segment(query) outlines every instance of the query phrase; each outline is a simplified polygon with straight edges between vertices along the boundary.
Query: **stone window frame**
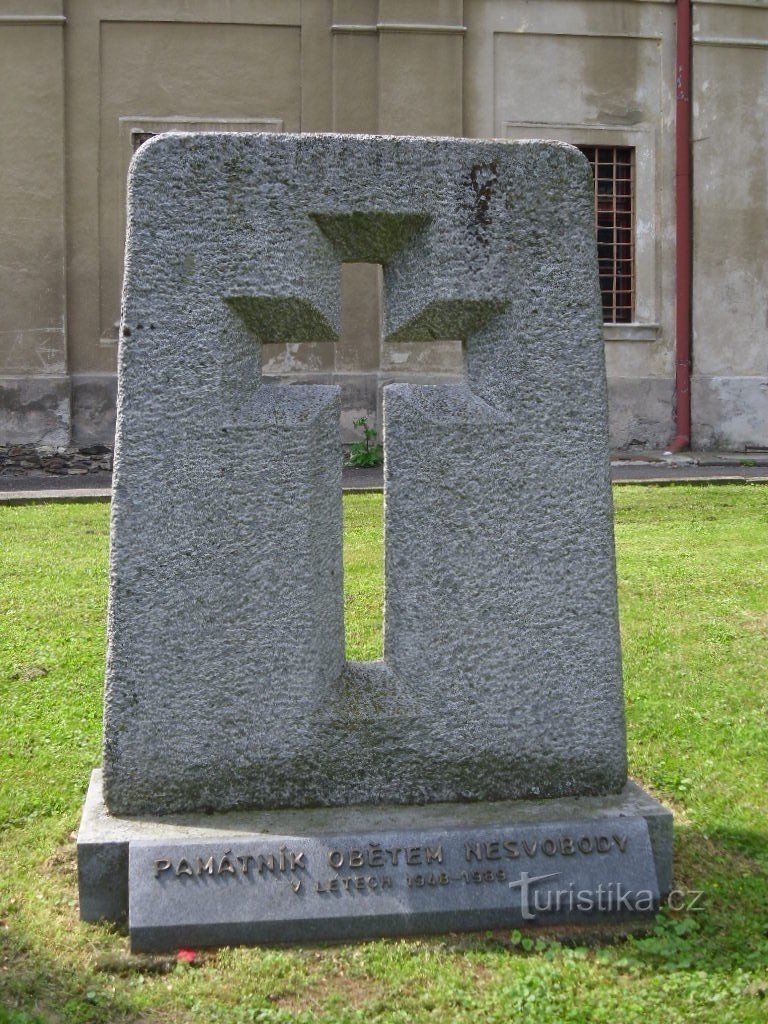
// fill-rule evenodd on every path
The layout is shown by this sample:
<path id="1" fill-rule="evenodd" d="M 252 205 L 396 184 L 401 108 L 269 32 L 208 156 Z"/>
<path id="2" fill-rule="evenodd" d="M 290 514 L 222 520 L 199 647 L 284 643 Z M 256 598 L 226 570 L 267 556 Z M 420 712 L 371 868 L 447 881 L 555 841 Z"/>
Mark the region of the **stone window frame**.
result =
<path id="1" fill-rule="evenodd" d="M 575 146 L 626 147 L 634 150 L 635 228 L 634 234 L 635 268 L 634 320 L 629 323 L 604 323 L 605 341 L 638 341 L 655 342 L 660 336 L 660 235 L 657 204 L 657 154 L 655 126 L 643 124 L 625 128 L 607 125 L 506 121 L 503 126 L 505 139 L 514 140 L 546 138 L 568 143 Z"/>
<path id="2" fill-rule="evenodd" d="M 188 132 L 192 131 L 203 132 L 232 131 L 241 132 L 279 132 L 284 130 L 284 119 L 271 117 L 235 118 L 200 117 L 189 115 L 157 116 L 139 115 L 125 115 L 118 119 L 119 142 L 121 157 L 119 162 L 121 179 L 119 192 L 122 211 L 126 210 L 128 169 L 135 150 L 133 137 L 137 134 L 155 135 L 171 131 Z M 108 331 L 102 327 L 100 345 L 115 348 L 117 341 L 119 318 Z M 125 213 L 123 212 L 123 249 L 125 240 Z"/>

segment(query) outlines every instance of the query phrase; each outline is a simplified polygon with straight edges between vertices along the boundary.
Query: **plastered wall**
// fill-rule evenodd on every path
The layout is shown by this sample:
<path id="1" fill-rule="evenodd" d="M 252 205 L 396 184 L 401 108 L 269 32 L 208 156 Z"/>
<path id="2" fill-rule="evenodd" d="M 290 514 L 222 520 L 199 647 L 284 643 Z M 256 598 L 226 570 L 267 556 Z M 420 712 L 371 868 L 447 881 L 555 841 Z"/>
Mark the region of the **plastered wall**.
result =
<path id="1" fill-rule="evenodd" d="M 40 439 L 52 443 L 64 443 L 69 435 L 70 415 L 67 334 L 63 72 L 64 60 L 61 3 L 24 3 L 25 17 L 0 19 L 0 440 Z"/>
<path id="2" fill-rule="evenodd" d="M 514 138 L 552 137 L 583 145 L 632 146 L 636 163 L 636 322 L 605 327 L 613 446 L 662 447 L 673 433 L 675 278 L 674 211 L 675 4 L 670 0 L 227 0 L 0 0 L 0 443 L 111 443 L 114 422 L 116 347 L 124 237 L 125 176 L 136 134 L 169 130 L 332 131 Z M 768 2 L 694 3 L 694 312 L 693 433 L 695 446 L 768 447 L 768 192 L 765 111 L 768 107 Z M 391 381 L 448 381 L 463 372 L 460 342 L 385 344 L 380 332 L 380 267 L 347 264 L 342 275 L 343 327 L 338 344 L 266 345 L 263 370 L 271 379 L 341 383 L 346 437 L 356 415 L 378 419 L 382 385 Z"/>
<path id="3" fill-rule="evenodd" d="M 765 4 L 722 5 L 700 2 L 695 15 L 693 142 L 695 194 L 694 213 L 694 249 L 693 362 L 692 401 L 695 437 L 702 446 L 728 446 L 745 442 L 768 447 L 768 129 L 768 11 Z"/>

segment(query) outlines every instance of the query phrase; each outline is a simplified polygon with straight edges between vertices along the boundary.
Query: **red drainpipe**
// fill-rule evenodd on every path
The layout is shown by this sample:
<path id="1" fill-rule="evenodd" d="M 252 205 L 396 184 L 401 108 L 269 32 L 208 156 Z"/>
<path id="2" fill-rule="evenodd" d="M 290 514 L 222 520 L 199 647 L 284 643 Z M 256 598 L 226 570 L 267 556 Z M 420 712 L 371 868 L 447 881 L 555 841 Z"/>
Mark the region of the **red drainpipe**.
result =
<path id="1" fill-rule="evenodd" d="M 691 228 L 691 70 L 692 55 L 691 33 L 691 0 L 677 0 L 676 132 L 676 320 L 675 435 L 666 449 L 671 454 L 691 447 L 691 395 L 690 391 L 692 323 L 691 314 L 692 247 Z"/>

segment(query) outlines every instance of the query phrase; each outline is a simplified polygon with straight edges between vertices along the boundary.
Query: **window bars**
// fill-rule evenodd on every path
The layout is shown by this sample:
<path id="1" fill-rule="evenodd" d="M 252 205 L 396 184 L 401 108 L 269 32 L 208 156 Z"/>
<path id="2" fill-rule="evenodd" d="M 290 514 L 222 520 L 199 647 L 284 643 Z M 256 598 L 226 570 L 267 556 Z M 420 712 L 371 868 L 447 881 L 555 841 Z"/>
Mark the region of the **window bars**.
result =
<path id="1" fill-rule="evenodd" d="M 599 270 L 603 309 L 604 323 L 626 323 L 634 321 L 634 150 L 630 147 L 578 146 L 590 162 L 593 174 Z"/>

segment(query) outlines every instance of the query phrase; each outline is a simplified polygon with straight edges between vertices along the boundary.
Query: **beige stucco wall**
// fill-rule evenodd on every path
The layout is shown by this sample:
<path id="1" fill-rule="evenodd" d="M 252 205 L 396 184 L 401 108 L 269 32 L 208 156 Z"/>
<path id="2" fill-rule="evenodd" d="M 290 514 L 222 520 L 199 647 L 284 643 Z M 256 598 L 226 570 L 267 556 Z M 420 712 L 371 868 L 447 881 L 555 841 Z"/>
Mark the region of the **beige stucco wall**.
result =
<path id="1" fill-rule="evenodd" d="M 628 2 L 563 3 L 557 0 L 527 3 L 522 0 L 486 0 L 465 5 L 467 21 L 466 60 L 473 73 L 466 78 L 465 134 L 514 138 L 555 137 L 574 144 L 635 146 L 637 190 L 636 226 L 637 290 L 637 324 L 609 327 L 606 344 L 612 439 L 615 446 L 638 444 L 660 448 L 672 435 L 674 291 L 674 193 L 666 184 L 674 180 L 674 5 Z"/>
<path id="2" fill-rule="evenodd" d="M 695 255 L 694 268 L 694 374 L 692 382 L 692 402 L 695 437 L 704 445 L 727 445 L 746 439 L 768 447 L 768 13 L 765 3 L 725 7 L 719 4 L 698 4 L 695 22 L 694 72 L 696 81 L 693 138 L 695 195 L 694 218 Z"/>
<path id="3" fill-rule="evenodd" d="M 575 143 L 635 146 L 637 173 L 637 323 L 605 329 L 613 444 L 661 447 L 673 433 L 675 277 L 674 208 L 675 4 L 668 0 L 227 0 L 0 0 L 0 234 L 0 443 L 111 441 L 114 412 L 116 344 L 124 231 L 125 176 L 132 149 L 132 131 L 219 130 L 349 131 L 564 139 Z M 694 443 L 767 446 L 766 139 L 763 114 L 768 98 L 768 2 L 695 3 Z M 376 418 L 382 385 L 391 380 L 443 381 L 462 371 L 460 343 L 386 345 L 380 337 L 380 269 L 348 265 L 342 274 L 343 330 L 337 345 L 267 345 L 264 373 L 275 379 L 333 381 L 343 386 L 346 428 L 357 414 Z"/>
<path id="4" fill-rule="evenodd" d="M 67 375 L 64 196 L 63 27 L 60 2 L 22 4 L 26 17 L 0 22 L 0 438 L 25 439 L 29 436 L 55 444 L 65 443 L 69 436 L 70 388 Z"/>

